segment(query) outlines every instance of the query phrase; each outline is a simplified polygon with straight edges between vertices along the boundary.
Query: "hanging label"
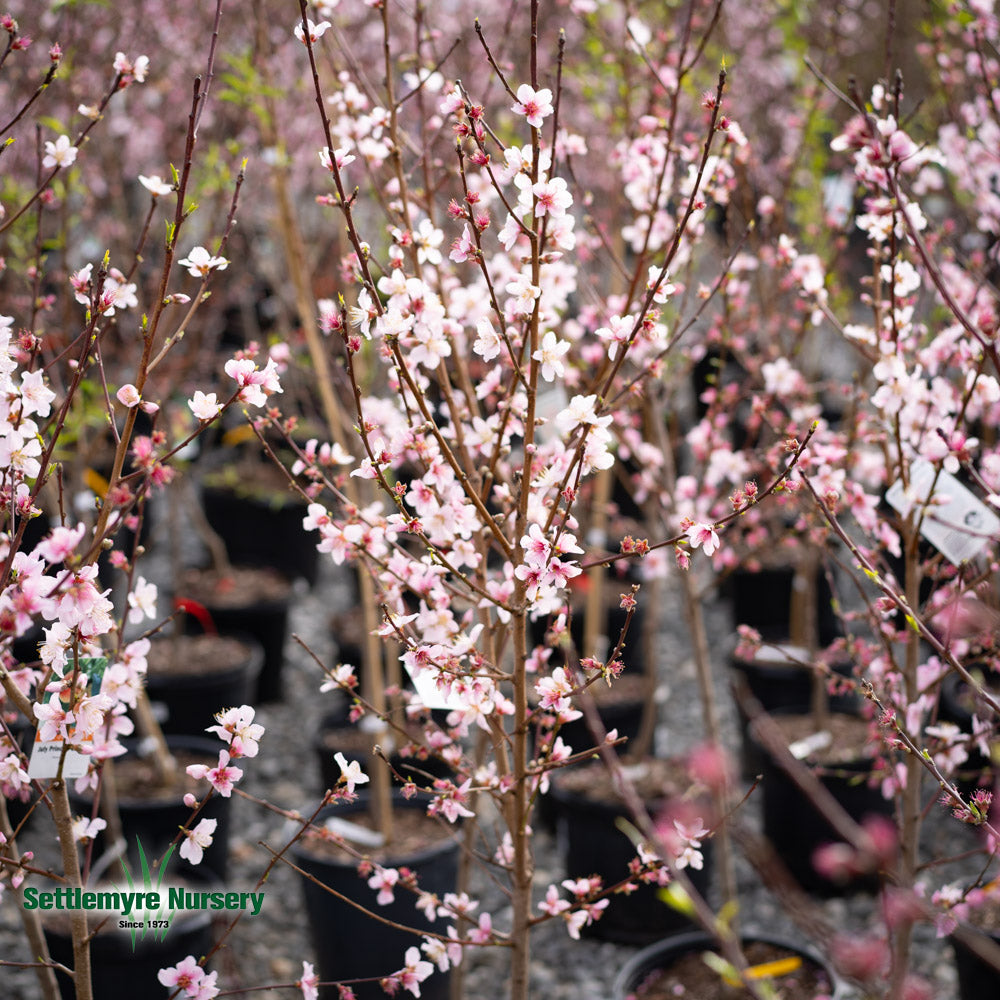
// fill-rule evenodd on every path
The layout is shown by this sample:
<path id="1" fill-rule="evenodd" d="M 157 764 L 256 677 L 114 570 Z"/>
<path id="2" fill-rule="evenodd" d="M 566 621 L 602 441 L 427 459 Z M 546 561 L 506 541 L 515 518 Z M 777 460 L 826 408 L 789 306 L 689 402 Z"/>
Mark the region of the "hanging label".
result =
<path id="1" fill-rule="evenodd" d="M 943 470 L 938 472 L 930 462 L 920 459 L 911 464 L 909 489 L 904 489 L 901 480 L 894 483 L 886 493 L 886 501 L 904 517 L 916 506 L 924 508 L 920 529 L 922 536 L 933 545 L 951 562 L 956 565 L 975 558 L 983 552 L 991 540 L 1000 530 L 1000 518 L 953 476 Z"/>
<path id="2" fill-rule="evenodd" d="M 460 710 L 467 708 L 466 702 L 460 697 L 452 693 L 438 683 L 437 672 L 431 669 L 417 670 L 412 669 L 404 662 L 404 666 L 413 683 L 418 699 L 427 709 Z"/>
<path id="3" fill-rule="evenodd" d="M 30 779 L 51 779 L 59 776 L 59 761 L 63 759 L 62 774 L 63 779 L 74 779 L 86 775 L 90 761 L 90 755 L 71 749 L 64 750 L 65 742 L 61 733 L 51 740 L 41 740 L 39 727 L 36 731 L 29 762 L 28 773 Z M 87 677 L 87 687 L 78 695 L 78 699 L 99 692 L 108 662 L 107 657 L 81 657 L 78 661 L 79 672 Z M 92 743 L 92 736 L 87 735 L 80 740 L 75 740 L 75 724 L 67 726 L 67 733 L 70 743 Z M 63 701 L 64 707 L 69 709 L 69 701 Z"/>

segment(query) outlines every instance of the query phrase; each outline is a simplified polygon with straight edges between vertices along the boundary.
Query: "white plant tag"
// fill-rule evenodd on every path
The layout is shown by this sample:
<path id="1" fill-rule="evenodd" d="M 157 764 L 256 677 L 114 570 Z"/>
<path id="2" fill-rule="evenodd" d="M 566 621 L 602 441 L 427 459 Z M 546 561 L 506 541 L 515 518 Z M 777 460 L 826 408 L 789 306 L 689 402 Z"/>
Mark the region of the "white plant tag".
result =
<path id="1" fill-rule="evenodd" d="M 59 776 L 59 764 L 63 760 L 62 775 L 63 779 L 75 779 L 86 775 L 90 761 L 90 756 L 73 749 L 64 750 L 64 739 L 60 733 L 52 740 L 41 740 L 39 729 L 36 730 L 28 767 L 28 774 L 30 779 L 52 779 Z M 80 657 L 78 669 L 88 677 L 87 694 L 99 692 L 108 662 L 107 657 Z M 67 732 L 70 741 L 75 742 L 75 726 L 69 725 Z M 92 735 L 82 738 L 81 743 L 92 743 Z"/>
<path id="2" fill-rule="evenodd" d="M 465 703 L 458 697 L 437 686 L 436 671 L 430 670 L 415 671 L 403 663 L 413 683 L 420 701 L 427 709 L 461 710 L 466 707 Z"/>
<path id="3" fill-rule="evenodd" d="M 901 480 L 894 483 L 886 493 L 886 499 L 893 508 L 905 517 L 915 505 L 924 505 L 933 500 L 927 507 L 921 520 L 921 535 L 955 565 L 975 558 L 983 552 L 991 538 L 1000 532 L 1000 518 L 954 477 L 943 470 L 938 473 L 935 483 L 935 467 L 927 460 L 917 460 L 911 465 L 910 489 L 905 491 Z M 933 485 L 933 497 L 929 494 Z"/>
<path id="4" fill-rule="evenodd" d="M 373 830 L 356 823 L 341 818 L 333 817 L 325 821 L 324 826 L 326 830 L 344 839 L 360 846 L 376 848 L 384 845 L 385 838 L 379 831 Z"/>
<path id="5" fill-rule="evenodd" d="M 796 760 L 803 760 L 812 753 L 830 746 L 832 742 L 832 734 L 828 731 L 821 731 L 812 735 L 796 741 L 789 746 L 789 751 Z"/>

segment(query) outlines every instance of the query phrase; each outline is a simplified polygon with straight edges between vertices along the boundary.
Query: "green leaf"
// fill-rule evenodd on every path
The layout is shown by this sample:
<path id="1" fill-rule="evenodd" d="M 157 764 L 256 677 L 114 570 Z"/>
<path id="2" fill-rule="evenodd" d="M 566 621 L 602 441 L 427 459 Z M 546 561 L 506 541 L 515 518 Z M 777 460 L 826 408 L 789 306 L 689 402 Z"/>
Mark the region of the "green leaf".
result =
<path id="1" fill-rule="evenodd" d="M 657 892 L 658 898 L 680 914 L 693 918 L 695 914 L 694 906 L 690 896 L 679 883 L 674 882 Z"/>

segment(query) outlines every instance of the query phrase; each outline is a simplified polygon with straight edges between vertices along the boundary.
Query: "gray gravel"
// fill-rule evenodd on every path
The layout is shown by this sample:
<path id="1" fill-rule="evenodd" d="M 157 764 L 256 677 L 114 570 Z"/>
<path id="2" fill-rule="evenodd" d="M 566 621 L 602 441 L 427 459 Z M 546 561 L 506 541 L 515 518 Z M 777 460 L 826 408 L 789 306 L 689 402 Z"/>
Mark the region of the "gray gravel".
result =
<path id="1" fill-rule="evenodd" d="M 267 729 L 259 758 L 245 762 L 244 790 L 280 806 L 305 810 L 317 803 L 322 791 L 310 740 L 329 704 L 319 692 L 317 668 L 302 647 L 290 640 L 286 654 L 287 695 L 285 703 L 261 707 L 257 718 Z M 293 981 L 300 975 L 302 959 L 312 959 L 296 874 L 280 864 L 268 881 L 263 914 L 241 921 L 214 963 L 226 990 Z M 533 995 L 551 1000 L 607 1000 L 616 973 L 636 949 L 587 940 L 574 943 L 559 921 L 538 928 L 533 941 Z M 656 739 L 661 753 L 681 752 L 701 739 L 697 689 L 684 629 L 670 624 L 683 621 L 678 594 L 666 593 L 662 610 L 661 675 L 661 721 Z M 286 820 L 243 800 L 237 800 L 232 853 L 234 871 L 232 889 L 251 889 L 266 862 L 260 842 L 279 845 Z M 331 611 L 345 607 L 350 590 L 333 565 L 325 567 L 317 588 L 302 593 L 294 609 L 292 631 L 302 637 L 323 661 L 336 654 L 327 626 Z M 737 872 L 742 924 L 746 931 L 795 932 L 789 918 L 746 863 L 739 858 Z M 932 980 L 936 1000 L 955 998 L 955 976 L 949 946 L 923 927 L 915 951 L 918 969 Z M 708 607 L 709 635 L 715 638 L 714 656 L 724 725 L 736 747 L 735 720 L 724 677 L 732 627 L 723 601 L 711 601 Z M 503 994 L 506 977 L 504 951 L 499 949 L 468 956 L 466 996 L 472 1000 L 490 1000 Z M 868 896 L 815 904 L 833 927 L 864 929 L 869 923 L 873 902 Z M 0 908 L 0 954 L 9 959 L 29 960 L 19 929 L 18 915 L 8 898 Z M 969 832 L 958 823 L 943 821 L 929 824 L 929 845 L 956 853 L 975 844 Z M 553 837 L 541 831 L 536 837 L 538 882 L 542 885 L 563 878 Z M 0 996 L 8 1000 L 38 1000 L 33 973 L 0 969 Z M 297 996 L 297 991 L 278 988 L 229 994 L 267 1000 Z M 498 896 L 488 884 L 477 888 L 492 902 L 496 926 L 504 927 L 505 914 Z M 752 829 L 757 826 L 757 804 L 752 797 L 740 817 Z"/>

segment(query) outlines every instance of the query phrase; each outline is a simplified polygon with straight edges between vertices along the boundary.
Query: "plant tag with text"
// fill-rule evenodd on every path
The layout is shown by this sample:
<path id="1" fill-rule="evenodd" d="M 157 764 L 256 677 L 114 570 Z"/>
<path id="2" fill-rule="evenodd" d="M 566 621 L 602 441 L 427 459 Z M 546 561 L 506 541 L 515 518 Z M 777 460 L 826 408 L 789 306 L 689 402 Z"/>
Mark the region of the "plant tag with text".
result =
<path id="1" fill-rule="evenodd" d="M 86 775 L 90 760 L 89 755 L 68 748 L 63 758 L 64 740 L 60 733 L 54 740 L 41 740 L 39 726 L 36 730 L 29 761 L 28 774 L 30 779 L 49 779 L 58 777 L 60 760 L 64 759 L 61 775 L 64 779 L 74 779 Z M 99 691 L 108 662 L 107 657 L 81 657 L 78 662 L 79 671 L 88 677 L 85 694 L 90 695 Z M 74 742 L 75 726 L 71 725 L 66 729 L 69 741 Z M 86 735 L 80 742 L 91 743 L 93 738 Z"/>
<path id="2" fill-rule="evenodd" d="M 932 463 L 918 459 L 911 466 L 910 486 L 907 491 L 900 480 L 894 483 L 886 493 L 886 499 L 893 508 L 905 517 L 915 505 L 926 506 L 920 527 L 921 535 L 955 565 L 973 559 L 982 553 L 992 536 L 1000 532 L 1000 518 L 953 476 L 943 470 L 937 473 Z"/>

